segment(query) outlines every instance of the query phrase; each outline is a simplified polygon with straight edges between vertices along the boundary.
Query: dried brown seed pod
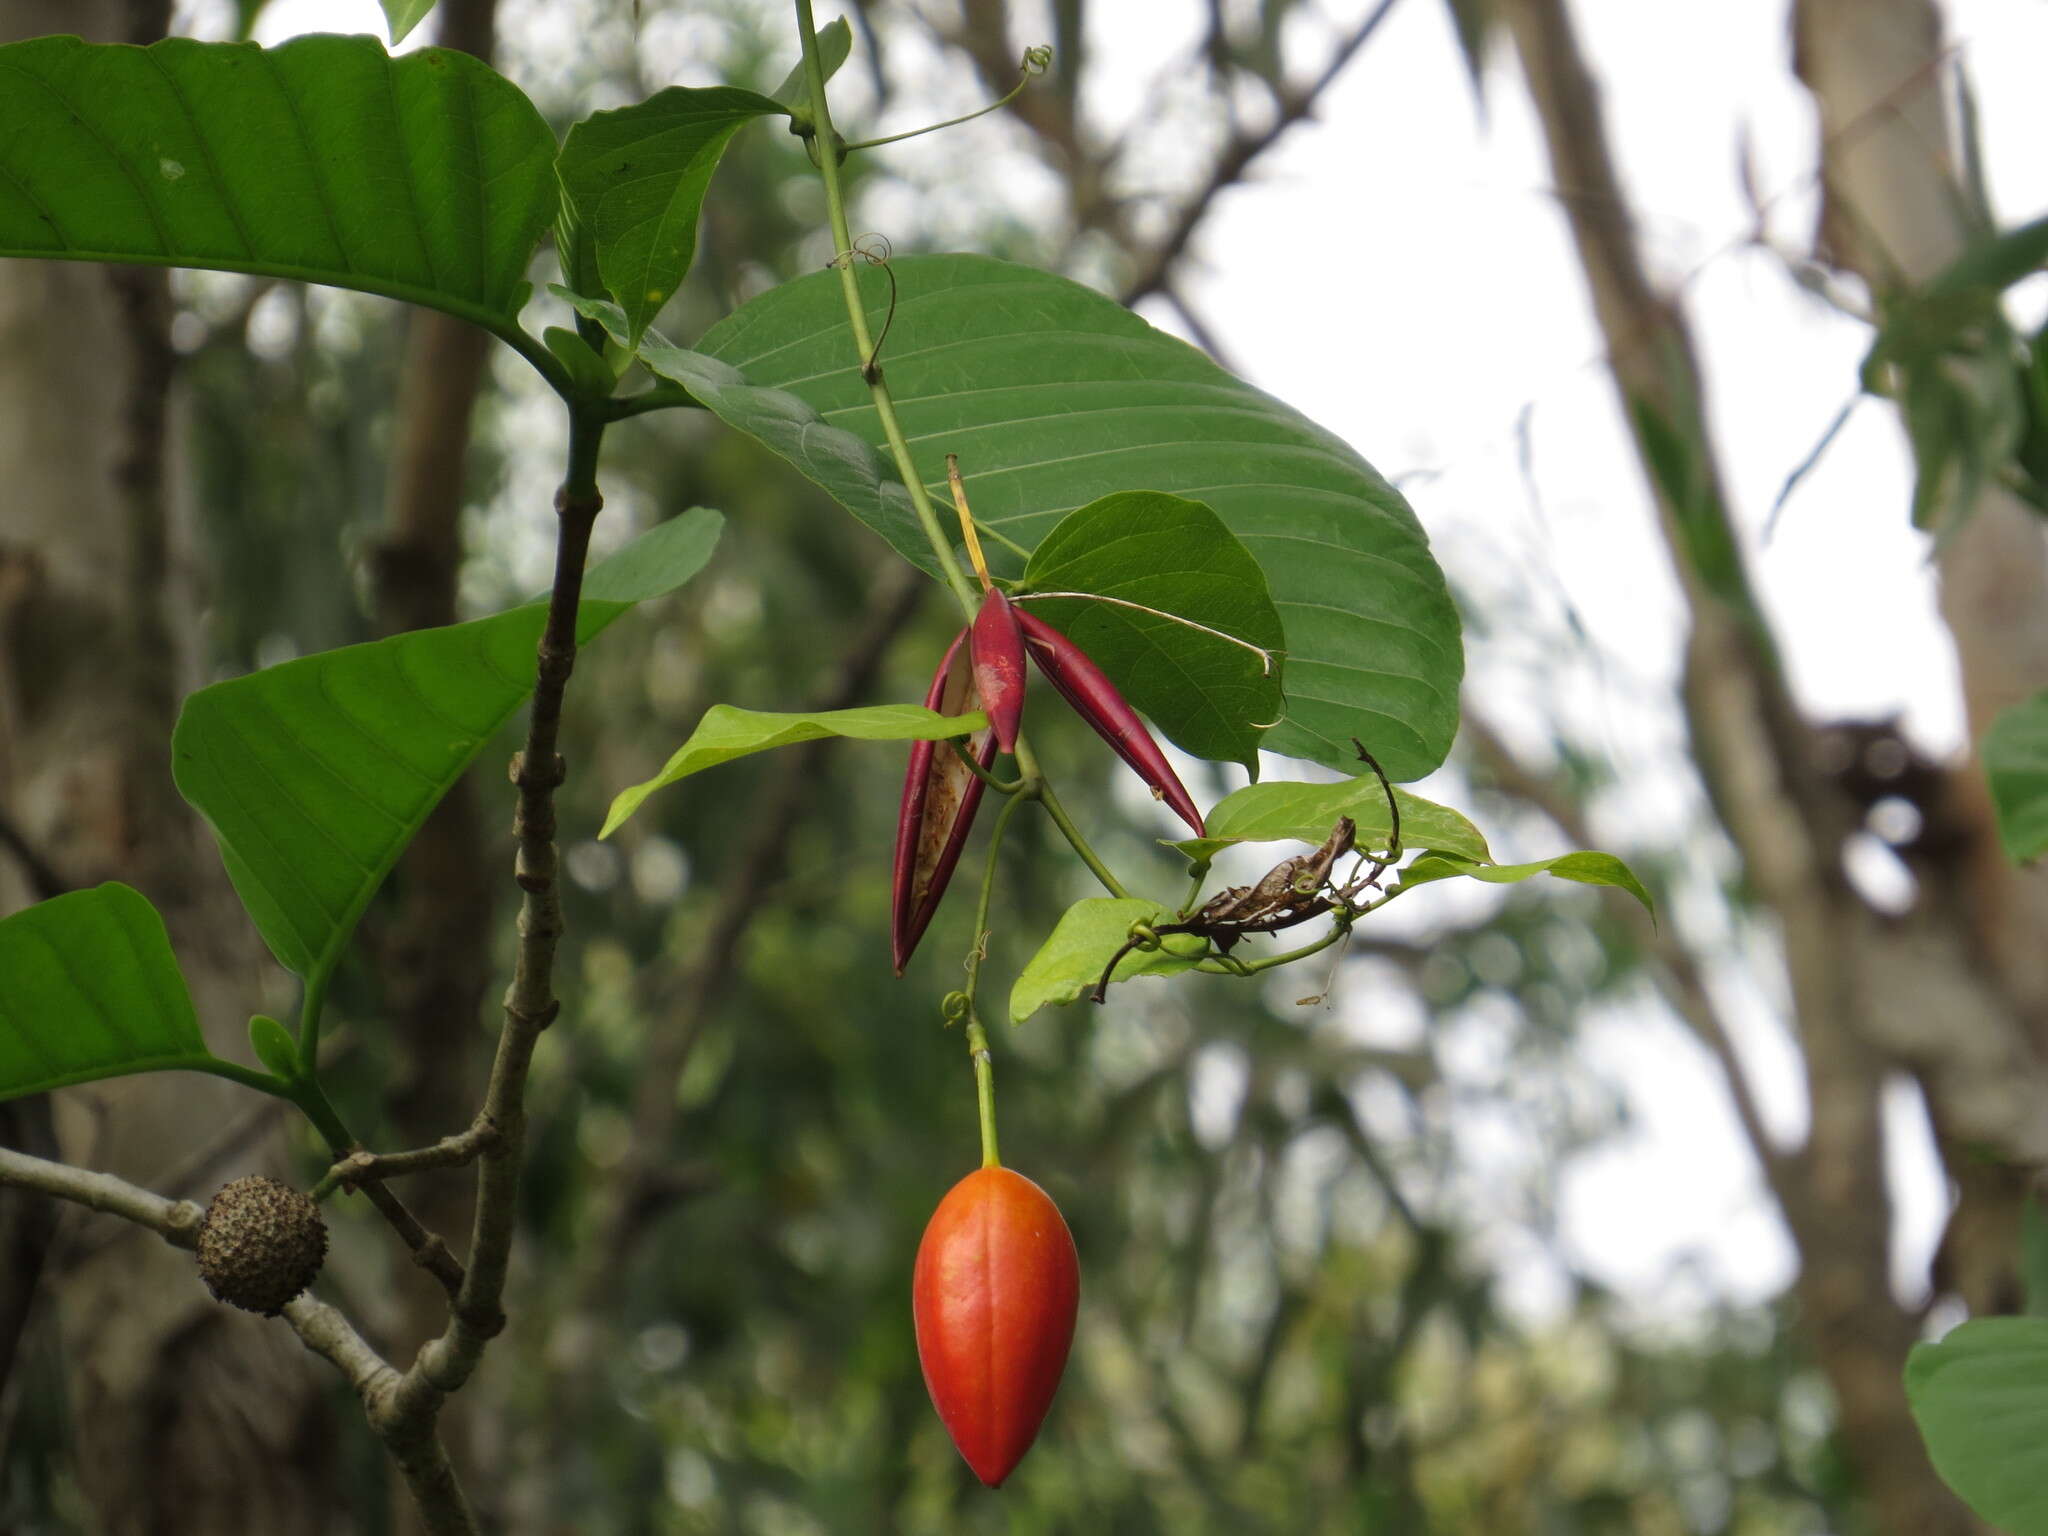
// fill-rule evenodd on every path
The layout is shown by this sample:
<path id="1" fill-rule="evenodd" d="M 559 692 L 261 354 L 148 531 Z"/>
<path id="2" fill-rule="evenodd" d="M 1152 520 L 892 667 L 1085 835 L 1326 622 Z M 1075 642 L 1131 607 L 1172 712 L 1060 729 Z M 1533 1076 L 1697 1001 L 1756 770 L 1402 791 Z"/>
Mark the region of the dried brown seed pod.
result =
<path id="1" fill-rule="evenodd" d="M 305 1290 L 318 1273 L 327 1251 L 327 1232 L 317 1205 L 301 1192 L 267 1176 L 249 1176 L 227 1183 L 211 1200 L 199 1229 L 197 1249 L 200 1274 L 216 1299 L 265 1316 L 278 1316 L 285 1304 Z"/>

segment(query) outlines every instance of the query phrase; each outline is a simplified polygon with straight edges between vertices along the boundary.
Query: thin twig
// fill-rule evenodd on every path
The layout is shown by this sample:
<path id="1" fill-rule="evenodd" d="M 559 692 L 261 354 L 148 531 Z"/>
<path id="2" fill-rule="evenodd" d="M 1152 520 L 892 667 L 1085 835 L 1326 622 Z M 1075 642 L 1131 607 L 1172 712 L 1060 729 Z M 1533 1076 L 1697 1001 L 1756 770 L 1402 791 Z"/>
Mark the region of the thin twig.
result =
<path id="1" fill-rule="evenodd" d="M 309 1193 L 318 1202 L 338 1189 L 351 1192 L 376 1182 L 423 1171 L 466 1165 L 499 1140 L 498 1127 L 486 1116 L 480 1116 L 465 1132 L 452 1134 L 427 1147 L 400 1152 L 377 1154 L 360 1148 L 335 1163 Z"/>
<path id="2" fill-rule="evenodd" d="M 1121 293 L 1120 302 L 1129 307 L 1166 286 L 1173 266 L 1178 262 L 1218 196 L 1243 180 L 1251 165 L 1293 127 L 1313 114 L 1320 99 L 1390 14 L 1397 0 L 1382 0 L 1336 48 L 1315 80 L 1301 91 L 1280 91 L 1278 109 L 1272 121 L 1257 133 L 1236 135 L 1217 156 L 1205 183 L 1185 202 L 1167 235 L 1148 252 L 1143 265 Z"/>

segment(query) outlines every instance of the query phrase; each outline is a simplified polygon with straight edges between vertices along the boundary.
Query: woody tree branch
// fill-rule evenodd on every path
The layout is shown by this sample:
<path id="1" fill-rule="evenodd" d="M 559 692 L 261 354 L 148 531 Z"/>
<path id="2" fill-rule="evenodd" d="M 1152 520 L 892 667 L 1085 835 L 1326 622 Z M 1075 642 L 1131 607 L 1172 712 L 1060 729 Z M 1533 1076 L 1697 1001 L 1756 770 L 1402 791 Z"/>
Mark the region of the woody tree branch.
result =
<path id="1" fill-rule="evenodd" d="M 1931 0 L 1797 0 L 1793 11 L 1796 68 L 1818 107 L 1822 133 L 1822 259 L 1863 280 L 1885 314 L 1963 253 L 1983 216 L 1959 169 L 1947 98 L 1951 59 L 1944 45 L 1942 10 Z M 1947 777 L 1939 813 L 1943 836 L 1915 872 L 1922 881 L 1928 945 L 1964 958 L 1979 984 L 1975 1038 L 1985 1059 L 2021 1062 L 2011 1081 L 2037 1081 L 2048 1040 L 2048 870 L 2014 868 L 1999 845 L 1985 780 L 1973 749 Z M 2048 687 L 2048 546 L 2039 515 L 1994 483 L 1964 507 L 1951 486 L 1934 512 L 1939 534 L 1931 543 L 1942 617 L 1954 644 L 1972 743 L 2008 708 Z M 2019 1210 L 2042 1166 L 2040 1093 L 1960 1096 L 1941 1087 L 1959 1074 L 1951 1043 L 1936 1025 L 1918 1055 L 1938 1127 L 1951 1133 L 1949 1166 L 1961 1192 L 1941 1253 L 1938 1277 L 1979 1312 L 2014 1309 L 2021 1295 L 2016 1260 Z"/>
<path id="2" fill-rule="evenodd" d="M 1598 99 L 1563 0 L 1508 0 L 1502 9 L 1541 121 L 1562 209 L 1577 247 L 1621 402 L 1635 436 L 1689 619 L 1683 666 L 1684 705 L 1693 747 L 1712 805 L 1777 926 L 1796 1031 L 1807 1065 L 1809 1131 L 1778 1192 L 1802 1259 L 1798 1291 L 1811 1344 L 1836 1393 L 1839 1427 L 1877 1528 L 1901 1536 L 1969 1530 L 1968 1515 L 1932 1474 L 1905 1402 L 1898 1373 L 1917 1329 L 1888 1291 L 1889 1218 L 1880 1094 L 1890 1061 L 1863 1026 L 1872 997 L 1868 956 L 1887 936 L 1843 876 L 1840 848 L 1859 822 L 1857 810 L 1817 767 L 1816 734 L 1793 706 L 1764 617 L 1751 594 L 1705 419 L 1697 354 L 1685 318 L 1648 279 L 1601 120 Z"/>

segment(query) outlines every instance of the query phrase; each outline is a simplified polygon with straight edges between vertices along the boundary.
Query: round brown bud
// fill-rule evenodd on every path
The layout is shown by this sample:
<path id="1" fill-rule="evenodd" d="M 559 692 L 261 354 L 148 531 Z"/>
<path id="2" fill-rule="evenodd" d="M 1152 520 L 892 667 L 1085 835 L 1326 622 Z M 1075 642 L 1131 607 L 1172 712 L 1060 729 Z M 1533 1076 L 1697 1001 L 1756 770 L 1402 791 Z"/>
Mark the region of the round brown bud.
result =
<path id="1" fill-rule="evenodd" d="M 285 1304 L 305 1290 L 319 1271 L 327 1250 L 327 1233 L 317 1205 L 303 1193 L 266 1176 L 248 1176 L 228 1183 L 212 1198 L 199 1229 L 197 1249 L 201 1276 L 216 1299 L 265 1316 L 278 1316 Z"/>

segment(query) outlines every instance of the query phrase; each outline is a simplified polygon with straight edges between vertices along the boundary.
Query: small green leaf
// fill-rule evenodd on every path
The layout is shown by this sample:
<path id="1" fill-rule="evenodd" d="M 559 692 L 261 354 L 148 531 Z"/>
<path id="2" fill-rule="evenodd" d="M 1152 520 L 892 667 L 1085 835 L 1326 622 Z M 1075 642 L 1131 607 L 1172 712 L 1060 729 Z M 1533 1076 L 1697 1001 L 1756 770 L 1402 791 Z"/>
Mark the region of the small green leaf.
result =
<path id="1" fill-rule="evenodd" d="M 1173 909 L 1143 898 L 1090 898 L 1072 905 L 1014 983 L 1008 1004 L 1011 1023 L 1019 1025 L 1044 1005 L 1073 1003 L 1092 992 L 1115 953 L 1128 941 L 1133 923 L 1155 925 L 1177 921 Z M 1165 935 L 1159 949 L 1148 952 L 1133 950 L 1118 961 L 1112 981 L 1176 974 L 1191 969 L 1208 946 L 1198 935 Z"/>
<path id="2" fill-rule="evenodd" d="M 2048 1530 L 2048 1319 L 2008 1317 L 1967 1321 L 1937 1342 L 1917 1344 L 1909 1354 L 1903 1378 L 1910 1405 L 1937 1472 L 1979 1515 L 2014 1536 L 2039 1536 Z"/>
<path id="3" fill-rule="evenodd" d="M 630 328 L 623 310 L 612 301 L 579 293 L 562 284 L 549 283 L 546 290 L 571 306 L 576 312 L 599 322 L 613 343 L 627 346 Z"/>
<path id="4" fill-rule="evenodd" d="M 547 327 L 542 338 L 549 351 L 562 363 L 580 393 L 590 399 L 603 399 L 612 395 L 617 379 L 609 364 L 601 357 L 574 331 L 559 327 Z"/>
<path id="5" fill-rule="evenodd" d="M 533 104 L 515 86 L 466 53 L 426 48 L 393 60 L 372 37 L 300 37 L 277 48 L 171 39 L 142 48 L 47 36 L 0 49 L 0 255 L 144 263 L 248 272 L 367 291 L 445 310 L 505 335 L 516 333 L 529 261 L 559 202 L 553 135 Z"/>
<path id="6" fill-rule="evenodd" d="M 2048 692 L 2004 711 L 1986 732 L 1979 751 L 1990 786 L 2000 837 L 2008 858 L 2022 864 L 2048 852 Z"/>
<path id="7" fill-rule="evenodd" d="M 1576 852 L 1545 860 L 1513 865 L 1483 863 L 1446 853 L 1427 853 L 1404 868 L 1392 895 L 1426 883 L 1460 876 L 1498 884 L 1516 883 L 1544 873 L 1573 882 L 1621 888 L 1633 896 L 1655 917 L 1653 898 L 1622 859 L 1602 852 Z"/>
<path id="8" fill-rule="evenodd" d="M 564 195 L 564 215 L 557 228 L 563 269 L 571 288 L 591 294 L 599 282 L 619 301 L 635 339 L 672 295 L 692 265 L 701 204 L 720 157 L 738 129 L 759 116 L 787 114 L 781 102 L 733 87 L 671 87 L 634 106 L 594 114 L 571 128 L 557 163 Z"/>
<path id="9" fill-rule="evenodd" d="M 758 712 L 721 704 L 708 709 L 691 735 L 655 777 L 621 791 L 614 799 L 599 837 L 606 837 L 634 813 L 652 792 L 709 768 L 758 752 L 833 736 L 872 741 L 937 740 L 968 736 L 987 727 L 986 717 L 978 712 L 946 717 L 919 705 L 895 704 L 809 713 Z"/>
<path id="10" fill-rule="evenodd" d="M 186 699 L 172 739 L 174 778 L 180 791 L 212 824 L 231 878 L 269 947 L 285 967 L 305 977 L 331 966 L 365 906 L 421 823 L 486 743 L 516 713 L 532 688 L 535 652 L 547 609 L 538 603 L 485 619 L 326 652 L 201 689 Z M 696 510 L 653 529 L 588 572 L 578 638 L 590 640 L 637 602 L 682 584 L 708 560 L 722 523 L 717 513 Z"/>
<path id="11" fill-rule="evenodd" d="M 852 30 L 845 18 L 839 18 L 817 30 L 816 39 L 823 77 L 828 83 L 851 55 Z M 769 95 L 790 109 L 792 116 L 808 124 L 811 117 L 803 60 L 799 59 L 782 81 Z"/>
<path id="12" fill-rule="evenodd" d="M 295 1040 L 280 1022 L 266 1015 L 259 1014 L 252 1017 L 249 1023 L 249 1036 L 252 1048 L 258 1059 L 270 1072 L 289 1083 L 302 1076 L 302 1064 Z"/>
<path id="13" fill-rule="evenodd" d="M 394 46 L 405 38 L 433 10 L 436 0 L 380 0 L 387 20 L 390 42 Z"/>
<path id="14" fill-rule="evenodd" d="M 1360 848 L 1385 850 L 1392 830 L 1385 792 L 1374 777 L 1322 783 L 1279 781 L 1245 786 L 1222 799 L 1206 818 L 1207 837 L 1172 843 L 1196 864 L 1208 864 L 1221 849 L 1238 843 L 1291 840 L 1321 845 L 1339 818 L 1352 818 Z M 1400 814 L 1403 848 L 1445 851 L 1482 863 L 1490 858 L 1485 839 L 1461 813 L 1396 788 L 1394 792 Z"/>
<path id="15" fill-rule="evenodd" d="M 1029 601 L 1029 611 L 1061 630 L 1113 678 L 1125 696 L 1177 745 L 1200 757 L 1241 762 L 1255 773 L 1262 730 L 1282 714 L 1280 666 L 1284 634 L 1262 568 L 1213 510 L 1200 502 L 1146 490 L 1111 493 L 1071 513 L 1046 534 L 1029 558 L 1019 592 L 1084 592 L 1119 601 Z"/>
<path id="16" fill-rule="evenodd" d="M 0 1099 L 118 1075 L 168 1069 L 203 1069 L 214 1060 L 204 1044 L 187 986 L 170 947 L 163 920 L 147 899 L 126 885 L 111 883 L 49 899 L 0 920 Z"/>

